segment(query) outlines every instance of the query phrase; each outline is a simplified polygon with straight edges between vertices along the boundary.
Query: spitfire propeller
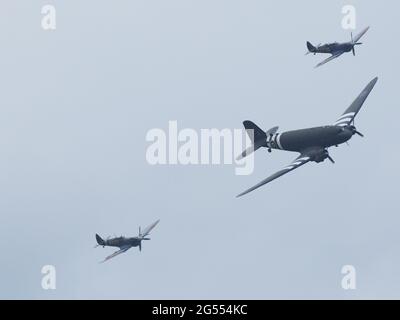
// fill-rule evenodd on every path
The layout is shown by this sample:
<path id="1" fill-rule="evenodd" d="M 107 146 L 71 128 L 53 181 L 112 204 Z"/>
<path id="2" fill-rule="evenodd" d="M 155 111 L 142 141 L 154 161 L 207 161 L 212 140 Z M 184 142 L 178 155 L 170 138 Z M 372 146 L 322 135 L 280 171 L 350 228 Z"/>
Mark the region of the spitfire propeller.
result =
<path id="1" fill-rule="evenodd" d="M 142 244 L 141 241 L 144 240 L 151 240 L 150 238 L 146 237 L 150 232 L 157 224 L 159 221 L 158 219 L 156 222 L 146 228 L 145 229 L 143 233 L 142 233 L 140 225 L 139 228 L 139 232 L 138 236 L 139 244 L 139 250 L 140 252 L 142 248 Z"/>
<path id="2" fill-rule="evenodd" d="M 141 253 L 142 247 L 142 242 L 141 244 L 142 237 L 141 228 L 139 225 L 139 232 L 138 236 L 139 240 L 139 250 Z"/>
<path id="3" fill-rule="evenodd" d="M 354 57 L 355 55 L 355 46 L 358 45 L 362 45 L 362 43 L 358 42 L 354 42 L 353 37 L 352 31 L 351 33 L 351 37 L 352 51 Z"/>

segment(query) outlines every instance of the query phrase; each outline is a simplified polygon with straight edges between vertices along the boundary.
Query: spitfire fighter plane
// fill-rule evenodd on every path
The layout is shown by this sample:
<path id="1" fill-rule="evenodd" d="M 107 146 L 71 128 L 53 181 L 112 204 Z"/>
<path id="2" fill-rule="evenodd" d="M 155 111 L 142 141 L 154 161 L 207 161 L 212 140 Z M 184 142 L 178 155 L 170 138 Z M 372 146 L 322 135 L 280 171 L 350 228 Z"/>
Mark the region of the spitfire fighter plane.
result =
<path id="1" fill-rule="evenodd" d="M 239 159 L 247 156 L 259 148 L 264 147 L 270 152 L 274 149 L 296 152 L 301 153 L 294 161 L 283 169 L 277 172 L 251 188 L 238 195 L 237 197 L 242 196 L 266 184 L 303 165 L 311 161 L 319 163 L 328 158 L 333 164 L 334 162 L 328 151 L 328 148 L 334 146 L 344 143 L 351 139 L 354 134 L 364 137 L 356 128 L 354 124 L 354 120 L 361 108 L 364 102 L 377 82 L 378 78 L 374 78 L 364 89 L 354 101 L 336 121 L 335 124 L 317 127 L 277 133 L 279 127 L 275 127 L 265 132 L 251 121 L 244 121 L 243 123 L 247 133 L 252 141 L 252 146 L 244 151 L 238 158 Z"/>
<path id="2" fill-rule="evenodd" d="M 157 221 L 147 227 L 142 231 L 139 226 L 139 233 L 137 237 L 131 237 L 127 238 L 122 236 L 121 237 L 109 238 L 105 240 L 101 238 L 97 233 L 96 238 L 97 244 L 95 247 L 101 246 L 106 247 L 104 246 L 118 247 L 119 250 L 110 255 L 105 258 L 102 262 L 104 262 L 120 254 L 125 252 L 131 248 L 138 246 L 140 251 L 141 251 L 142 246 L 141 242 L 144 240 L 149 240 L 151 239 L 146 237 L 150 232 L 158 223 L 161 220 L 157 220 Z"/>
<path id="3" fill-rule="evenodd" d="M 344 53 L 352 51 L 352 52 L 355 57 L 355 45 L 360 45 L 363 43 L 358 42 L 364 34 L 368 31 L 369 27 L 368 28 L 363 29 L 360 33 L 353 38 L 352 32 L 351 35 L 351 41 L 343 43 L 337 43 L 337 42 L 321 45 L 314 46 L 309 42 L 307 42 L 307 46 L 308 52 L 305 54 L 313 53 L 314 55 L 317 53 L 325 53 L 332 55 L 326 59 L 315 66 L 315 68 L 321 66 L 330 61 L 339 57 Z"/>

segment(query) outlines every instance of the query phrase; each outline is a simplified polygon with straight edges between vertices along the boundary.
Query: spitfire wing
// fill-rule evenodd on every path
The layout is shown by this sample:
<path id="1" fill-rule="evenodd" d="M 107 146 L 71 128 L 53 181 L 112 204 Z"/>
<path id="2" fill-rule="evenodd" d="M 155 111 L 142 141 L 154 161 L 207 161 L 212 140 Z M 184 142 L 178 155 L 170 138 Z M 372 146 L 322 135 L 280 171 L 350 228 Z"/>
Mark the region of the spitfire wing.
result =
<path id="1" fill-rule="evenodd" d="M 358 34 L 353 38 L 353 42 L 356 43 L 358 42 L 369 29 L 369 26 L 364 29 Z"/>
<path id="2" fill-rule="evenodd" d="M 299 157 L 294 160 L 291 164 L 287 166 L 283 169 L 270 176 L 251 188 L 243 192 L 236 197 L 240 197 L 255 190 L 256 189 L 276 179 L 293 170 L 305 164 L 311 160 L 311 157 L 306 154 L 301 154 Z"/>
<path id="3" fill-rule="evenodd" d="M 366 99 L 374 87 L 378 79 L 376 76 L 370 83 L 369 83 L 354 101 L 346 110 L 337 120 L 334 124 L 334 125 L 338 126 L 342 126 L 344 127 L 350 125 L 353 121 L 356 115 L 357 115 Z"/>
<path id="4" fill-rule="evenodd" d="M 343 52 L 339 52 L 339 53 L 334 54 L 321 62 L 314 67 L 317 68 L 323 65 L 332 60 L 337 58 L 343 54 Z"/>
<path id="5" fill-rule="evenodd" d="M 158 224 L 160 220 L 157 220 L 157 221 L 147 227 L 143 230 L 141 235 L 144 237 L 148 235 L 153 228 Z"/>
<path id="6" fill-rule="evenodd" d="M 131 248 L 131 246 L 127 246 L 125 247 L 121 247 L 120 250 L 117 251 L 110 255 L 105 258 L 102 262 L 103 263 L 112 258 L 120 254 L 125 252 Z"/>

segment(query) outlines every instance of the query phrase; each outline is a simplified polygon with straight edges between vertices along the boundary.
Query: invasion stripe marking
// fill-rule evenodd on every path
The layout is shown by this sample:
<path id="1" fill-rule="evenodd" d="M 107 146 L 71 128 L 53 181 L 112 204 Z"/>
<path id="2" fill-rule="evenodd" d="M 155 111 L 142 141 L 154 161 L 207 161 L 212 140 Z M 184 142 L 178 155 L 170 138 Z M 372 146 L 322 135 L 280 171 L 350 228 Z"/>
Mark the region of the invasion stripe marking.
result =
<path id="1" fill-rule="evenodd" d="M 280 141 L 281 134 L 277 134 L 277 139 L 276 137 L 277 144 L 280 149 L 283 149 Z"/>
<path id="2" fill-rule="evenodd" d="M 336 126 L 337 124 L 345 122 L 348 123 L 352 121 L 352 118 L 347 118 L 349 119 L 346 118 L 341 120 L 340 120 L 336 122 L 335 123 Z"/>
<path id="3" fill-rule="evenodd" d="M 338 122 L 342 121 L 346 119 L 351 119 L 354 117 L 352 116 L 346 116 L 348 117 L 344 117 L 337 120 L 336 122 Z"/>
<path id="4" fill-rule="evenodd" d="M 290 165 L 284 168 L 283 170 L 290 170 L 304 163 L 304 162 L 309 160 L 311 158 L 307 157 L 303 157 L 298 159 Z"/>
<path id="5" fill-rule="evenodd" d="M 339 120 L 345 117 L 351 117 L 355 115 L 355 112 L 349 112 L 351 113 L 344 114 L 340 117 L 336 120 Z"/>

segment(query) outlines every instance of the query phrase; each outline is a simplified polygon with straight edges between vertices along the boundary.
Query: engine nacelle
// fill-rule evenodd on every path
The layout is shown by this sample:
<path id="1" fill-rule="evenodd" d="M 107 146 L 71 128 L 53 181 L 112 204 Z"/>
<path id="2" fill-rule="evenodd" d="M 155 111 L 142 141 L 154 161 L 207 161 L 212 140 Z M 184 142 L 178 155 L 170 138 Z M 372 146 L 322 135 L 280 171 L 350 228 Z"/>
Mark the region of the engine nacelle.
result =
<path id="1" fill-rule="evenodd" d="M 324 151 L 315 156 L 315 160 L 314 161 L 318 163 L 322 162 L 326 159 L 328 158 L 329 154 L 327 150 L 322 150 Z"/>
<path id="2" fill-rule="evenodd" d="M 316 150 L 310 153 L 311 160 L 318 163 L 322 162 L 326 159 L 329 158 L 329 154 L 328 150 L 324 149 L 319 149 L 321 150 Z"/>

